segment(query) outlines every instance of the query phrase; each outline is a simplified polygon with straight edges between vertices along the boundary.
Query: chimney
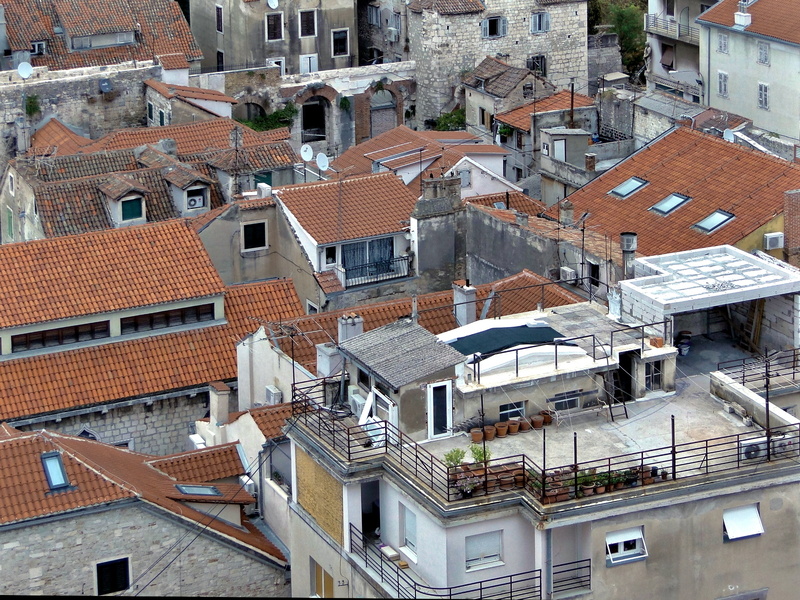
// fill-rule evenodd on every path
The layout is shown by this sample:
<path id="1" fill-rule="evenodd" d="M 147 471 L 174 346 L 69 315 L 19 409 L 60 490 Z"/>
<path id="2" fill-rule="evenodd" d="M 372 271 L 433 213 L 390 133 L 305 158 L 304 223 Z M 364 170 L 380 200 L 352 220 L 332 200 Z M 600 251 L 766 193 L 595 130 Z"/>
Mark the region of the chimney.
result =
<path id="1" fill-rule="evenodd" d="M 477 289 L 469 285 L 469 280 L 461 280 L 453 283 L 453 299 L 457 326 L 463 326 L 476 321 L 476 299 Z"/>
<path id="2" fill-rule="evenodd" d="M 17 155 L 21 155 L 25 153 L 30 146 L 30 126 L 27 121 L 28 120 L 24 117 L 19 117 L 15 120 L 17 147 Z"/>
<path id="3" fill-rule="evenodd" d="M 411 319 L 413 323 L 418 323 L 418 300 L 416 295 L 412 295 L 412 306 Z"/>
<path id="4" fill-rule="evenodd" d="M 751 25 L 752 15 L 748 11 L 748 6 L 749 2 L 746 0 L 740 0 L 738 4 L 738 9 L 734 16 L 734 27 L 745 28 Z"/>
<path id="5" fill-rule="evenodd" d="M 588 172 L 595 172 L 596 168 L 596 153 L 585 153 L 585 170 Z"/>
<path id="6" fill-rule="evenodd" d="M 564 200 L 562 204 L 561 203 L 560 218 L 561 224 L 564 226 L 569 226 L 573 225 L 574 221 L 574 208 L 572 203 L 568 200 Z"/>
<path id="7" fill-rule="evenodd" d="M 209 383 L 209 401 L 210 423 L 212 427 L 222 425 L 227 422 L 229 413 L 229 407 L 230 389 L 225 383 L 218 381 Z"/>
<path id="8" fill-rule="evenodd" d="M 517 225 L 522 227 L 528 225 L 528 214 L 524 213 L 517 212 L 515 216 L 516 222 Z"/>
<path id="9" fill-rule="evenodd" d="M 623 279 L 630 279 L 634 278 L 634 265 L 635 255 L 637 248 L 637 234 L 632 232 L 624 232 L 620 234 L 621 242 L 621 246 L 623 257 Z"/>
<path id="10" fill-rule="evenodd" d="M 338 342 L 341 343 L 363 333 L 363 318 L 354 313 L 350 313 L 350 314 L 339 317 L 338 322 Z"/>
<path id="11" fill-rule="evenodd" d="M 329 377 L 341 372 L 344 364 L 344 360 L 337 348 L 335 344 L 331 343 L 316 344 L 316 352 L 317 358 L 316 363 L 317 367 L 316 369 L 318 377 Z"/>
<path id="12" fill-rule="evenodd" d="M 257 186 L 258 194 L 257 198 L 268 198 L 272 196 L 272 188 L 269 184 L 265 183 L 258 183 Z"/>
<path id="13" fill-rule="evenodd" d="M 785 261 L 796 267 L 800 266 L 800 190 L 793 190 L 784 192 L 784 233 Z"/>

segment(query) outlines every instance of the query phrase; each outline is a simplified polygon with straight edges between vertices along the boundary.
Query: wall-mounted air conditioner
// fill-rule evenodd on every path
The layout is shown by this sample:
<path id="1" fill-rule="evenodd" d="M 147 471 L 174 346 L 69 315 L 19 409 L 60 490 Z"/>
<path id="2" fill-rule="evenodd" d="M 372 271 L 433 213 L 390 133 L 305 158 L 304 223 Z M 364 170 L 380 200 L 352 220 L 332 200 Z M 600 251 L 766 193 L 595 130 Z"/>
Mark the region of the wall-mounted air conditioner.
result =
<path id="1" fill-rule="evenodd" d="M 348 388 L 348 399 L 351 412 L 357 418 L 359 418 L 366 403 L 366 398 L 362 395 L 359 387 L 351 384 Z"/>
<path id="2" fill-rule="evenodd" d="M 389 27 L 387 30 L 387 39 L 391 42 L 397 42 L 399 39 L 399 31 L 397 28 Z"/>
<path id="3" fill-rule="evenodd" d="M 774 233 L 764 233 L 764 250 L 773 250 L 782 249 L 784 246 L 784 233 L 780 232 Z"/>
<path id="4" fill-rule="evenodd" d="M 278 404 L 282 402 L 282 393 L 276 386 L 272 385 L 268 385 L 266 388 L 266 404 L 271 405 Z"/>
<path id="5" fill-rule="evenodd" d="M 574 284 L 577 278 L 577 274 L 575 270 L 569 267 L 565 267 L 561 266 L 560 269 L 560 281 L 562 281 Z"/>
<path id="6" fill-rule="evenodd" d="M 749 461 L 758 460 L 766 460 L 767 456 L 767 437 L 755 438 L 747 440 L 740 440 L 739 444 L 740 460 L 745 460 Z M 782 436 L 773 436 L 771 439 L 771 458 L 784 458 L 790 455 L 797 455 L 798 451 L 798 446 L 792 440 Z"/>

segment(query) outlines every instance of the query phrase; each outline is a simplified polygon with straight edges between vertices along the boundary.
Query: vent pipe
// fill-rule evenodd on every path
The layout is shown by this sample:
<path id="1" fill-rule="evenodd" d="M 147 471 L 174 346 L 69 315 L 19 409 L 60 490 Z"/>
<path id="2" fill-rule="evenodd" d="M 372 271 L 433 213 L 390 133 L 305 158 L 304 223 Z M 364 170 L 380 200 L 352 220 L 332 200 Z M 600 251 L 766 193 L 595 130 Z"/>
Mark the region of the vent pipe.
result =
<path id="1" fill-rule="evenodd" d="M 630 279 L 634 278 L 634 264 L 635 254 L 638 246 L 637 239 L 637 234 L 633 232 L 624 232 L 620 234 L 621 242 L 621 247 L 623 258 L 623 279 Z"/>

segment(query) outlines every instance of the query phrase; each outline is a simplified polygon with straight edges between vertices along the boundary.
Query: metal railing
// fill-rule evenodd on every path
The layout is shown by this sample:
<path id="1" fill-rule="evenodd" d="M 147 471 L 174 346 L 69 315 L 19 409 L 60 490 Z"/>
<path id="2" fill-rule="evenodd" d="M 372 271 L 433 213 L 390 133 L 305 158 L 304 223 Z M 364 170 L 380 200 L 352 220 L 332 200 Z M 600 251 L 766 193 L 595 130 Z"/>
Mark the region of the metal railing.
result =
<path id="1" fill-rule="evenodd" d="M 699 46 L 699 28 L 681 24 L 674 20 L 661 17 L 655 14 L 648 14 L 646 17 L 646 32 L 651 33 L 669 36 L 669 37 L 694 44 Z"/>
<path id="2" fill-rule="evenodd" d="M 675 79 L 668 78 L 651 73 L 646 76 L 650 82 L 664 86 L 671 89 L 677 90 L 684 93 L 688 93 L 695 96 L 702 96 L 702 91 L 700 86 L 686 83 Z"/>
<path id="3" fill-rule="evenodd" d="M 391 589 L 394 598 L 501 599 L 538 600 L 542 599 L 541 573 L 539 569 L 448 587 L 434 587 L 418 582 L 394 562 L 385 557 L 372 540 L 367 539 L 358 528 L 350 523 L 350 552 L 363 560 L 367 567 L 377 574 L 379 580 Z"/>
<path id="4" fill-rule="evenodd" d="M 784 351 L 780 351 L 768 357 L 750 357 L 718 363 L 717 369 L 732 379 L 754 391 L 759 392 L 765 389 L 769 380 L 771 392 L 800 385 L 800 349 L 792 349 Z"/>
<path id="5" fill-rule="evenodd" d="M 345 287 L 349 287 L 409 276 L 410 266 L 410 257 L 406 256 L 399 256 L 388 260 L 380 261 L 347 267 L 334 267 L 341 282 Z"/>
<path id="6" fill-rule="evenodd" d="M 557 593 L 591 589 L 591 558 L 577 561 L 565 563 L 553 566 L 552 573 L 552 592 Z"/>

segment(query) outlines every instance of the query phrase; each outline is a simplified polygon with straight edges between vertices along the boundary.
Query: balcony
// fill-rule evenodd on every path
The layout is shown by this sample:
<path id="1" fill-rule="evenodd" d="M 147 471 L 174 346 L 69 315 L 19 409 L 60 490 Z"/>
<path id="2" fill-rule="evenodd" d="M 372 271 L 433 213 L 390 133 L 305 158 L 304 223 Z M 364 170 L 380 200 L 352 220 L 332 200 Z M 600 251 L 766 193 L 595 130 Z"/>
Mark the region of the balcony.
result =
<path id="1" fill-rule="evenodd" d="M 647 33 L 658 35 L 685 42 L 694 45 L 699 46 L 699 29 L 688 25 L 683 25 L 672 19 L 661 17 L 655 14 L 646 15 L 645 29 Z"/>
<path id="2" fill-rule="evenodd" d="M 409 276 L 410 266 L 410 256 L 399 256 L 392 259 L 347 267 L 341 267 L 337 265 L 334 269 L 340 282 L 346 288 Z"/>
<path id="3" fill-rule="evenodd" d="M 702 88 L 698 85 L 691 84 L 675 79 L 664 77 L 663 77 L 653 73 L 647 75 L 648 80 L 658 86 L 662 86 L 671 90 L 675 90 L 679 92 L 702 98 L 703 94 Z"/>

